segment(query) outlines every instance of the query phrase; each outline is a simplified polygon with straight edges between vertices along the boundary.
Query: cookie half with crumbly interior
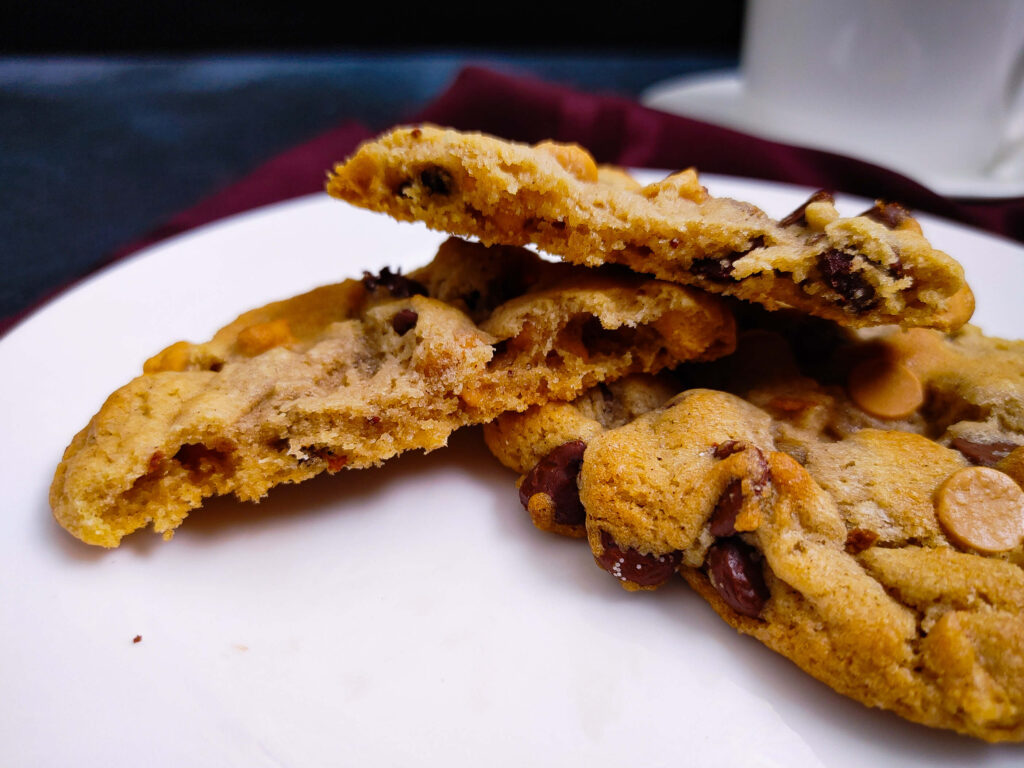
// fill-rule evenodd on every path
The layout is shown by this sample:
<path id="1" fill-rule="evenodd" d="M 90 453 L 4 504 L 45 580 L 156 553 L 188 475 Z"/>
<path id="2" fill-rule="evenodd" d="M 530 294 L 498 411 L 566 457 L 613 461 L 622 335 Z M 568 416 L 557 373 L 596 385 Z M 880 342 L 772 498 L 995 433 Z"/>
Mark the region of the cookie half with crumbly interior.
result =
<path id="1" fill-rule="evenodd" d="M 570 262 L 592 266 L 609 262 L 623 264 L 634 270 L 754 302 L 773 310 L 788 307 L 853 327 L 893 324 L 953 330 L 969 320 L 975 303 L 959 263 L 929 244 L 916 220 L 900 205 L 881 202 L 857 217 L 840 217 L 829 194 L 820 192 L 779 222 L 749 203 L 709 195 L 693 169 L 674 174 L 660 182 L 642 187 L 621 171 L 598 168 L 591 156 L 579 146 L 546 142 L 533 146 L 428 126 L 398 129 L 364 145 L 331 173 L 326 188 L 333 197 L 404 220 L 425 222 L 430 228 L 476 237 L 490 244 L 535 245 Z"/>
<path id="2" fill-rule="evenodd" d="M 299 482 L 326 471 L 372 466 L 408 450 L 441 448 L 453 430 L 552 399 L 570 399 L 592 385 L 636 372 L 658 370 L 685 360 L 715 357 L 733 350 L 736 335 L 731 313 L 714 297 L 667 282 L 640 278 L 622 269 L 591 270 L 547 261 L 519 248 L 491 248 L 450 238 L 431 264 L 406 276 L 387 271 L 319 289 L 245 313 L 204 344 L 175 343 L 145 363 L 143 374 L 114 393 L 68 447 L 52 481 L 50 500 L 56 520 L 72 534 L 91 545 L 117 546 L 124 535 L 150 524 L 166 537 L 208 496 L 229 494 L 255 502 L 277 484 Z"/>

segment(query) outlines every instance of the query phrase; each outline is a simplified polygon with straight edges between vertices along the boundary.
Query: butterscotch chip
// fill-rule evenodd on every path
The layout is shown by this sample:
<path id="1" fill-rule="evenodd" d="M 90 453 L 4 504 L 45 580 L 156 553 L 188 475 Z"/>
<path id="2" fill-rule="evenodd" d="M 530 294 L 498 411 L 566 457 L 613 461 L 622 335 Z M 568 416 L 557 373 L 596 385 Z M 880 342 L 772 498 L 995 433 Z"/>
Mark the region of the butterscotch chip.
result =
<path id="1" fill-rule="evenodd" d="M 538 143 L 537 148 L 551 154 L 565 170 L 569 172 L 582 182 L 598 182 L 599 175 L 597 166 L 593 158 L 583 148 L 576 144 L 563 144 L 550 141 Z"/>
<path id="2" fill-rule="evenodd" d="M 186 341 L 179 341 L 169 346 L 157 354 L 146 360 L 143 367 L 144 373 L 155 373 L 161 371 L 184 371 L 190 363 L 190 355 L 193 345 Z"/>
<path id="3" fill-rule="evenodd" d="M 247 356 L 255 356 L 275 347 L 289 344 L 295 340 L 291 332 L 288 322 L 283 317 L 268 322 L 255 324 L 240 331 L 236 343 L 240 353 Z"/>
<path id="4" fill-rule="evenodd" d="M 985 553 L 992 553 L 1008 551 L 1019 545 L 1024 537 L 1024 491 L 1007 475 L 994 469 L 983 467 L 967 467 L 953 474 L 939 489 L 936 508 L 937 516 L 950 538 L 962 546 Z"/>
<path id="5" fill-rule="evenodd" d="M 912 415 L 924 401 L 924 389 L 921 381 L 913 371 L 901 362 L 894 362 L 884 359 L 872 359 L 863 362 L 852 370 L 848 382 L 849 393 L 854 402 L 862 409 L 875 416 L 886 419 L 900 419 Z"/>

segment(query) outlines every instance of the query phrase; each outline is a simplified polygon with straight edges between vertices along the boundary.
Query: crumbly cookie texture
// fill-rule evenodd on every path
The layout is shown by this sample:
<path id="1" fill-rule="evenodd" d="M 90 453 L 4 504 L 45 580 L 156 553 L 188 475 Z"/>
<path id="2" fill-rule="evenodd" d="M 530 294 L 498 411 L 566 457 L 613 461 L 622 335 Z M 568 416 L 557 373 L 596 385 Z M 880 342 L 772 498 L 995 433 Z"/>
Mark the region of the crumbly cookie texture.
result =
<path id="1" fill-rule="evenodd" d="M 573 263 L 591 266 L 612 261 L 666 279 L 738 297 L 774 309 L 789 307 L 852 327 L 894 324 L 953 330 L 969 320 L 974 300 L 959 264 L 927 243 L 916 220 L 900 205 L 880 202 L 860 216 L 841 218 L 827 193 L 819 193 L 779 222 L 749 203 L 710 196 L 691 168 L 643 188 L 621 171 L 599 167 L 580 146 L 544 142 L 533 147 L 481 135 L 421 126 L 398 129 L 364 145 L 330 175 L 326 189 L 334 197 L 405 220 L 421 220 L 431 228 L 477 237 L 487 243 L 534 244 Z"/>
<path id="2" fill-rule="evenodd" d="M 1018 420 L 1024 397 L 1024 344 L 985 337 L 973 327 L 947 338 L 933 331 L 893 329 L 831 341 L 835 359 L 823 358 L 814 332 L 790 326 L 785 336 L 762 328 L 744 331 L 736 354 L 707 365 L 684 366 L 680 377 L 691 386 L 703 383 L 734 390 L 689 389 L 665 403 L 666 378 L 632 377 L 615 385 L 632 391 L 617 405 L 612 387 L 590 392 L 573 403 L 537 406 L 521 414 L 506 414 L 484 429 L 490 448 L 505 464 L 522 473 L 519 495 L 539 528 L 587 538 L 598 563 L 630 589 L 654 589 L 679 571 L 733 627 L 758 639 L 834 689 L 865 704 L 889 709 L 908 719 L 993 741 L 1024 740 L 1024 569 L 1024 422 Z M 868 386 L 871 375 L 887 381 L 898 364 L 917 382 L 896 408 L 890 386 Z"/>
<path id="3" fill-rule="evenodd" d="M 56 472 L 49 497 L 56 520 L 86 543 L 116 547 L 124 535 L 149 524 L 167 537 L 206 496 L 232 494 L 243 500 L 258 500 L 274 485 L 304 481 L 322 472 L 370 466 L 410 449 L 432 450 L 443 445 L 452 430 L 552 399 L 570 399 L 598 382 L 732 351 L 736 337 L 731 313 L 713 297 L 663 281 L 643 279 L 619 269 L 591 270 L 545 261 L 519 248 L 491 248 L 450 238 L 430 265 L 405 276 L 387 271 L 319 289 L 245 313 L 204 344 L 175 343 L 145 363 L 144 374 L 112 394 L 91 422 L 74 438 Z"/>

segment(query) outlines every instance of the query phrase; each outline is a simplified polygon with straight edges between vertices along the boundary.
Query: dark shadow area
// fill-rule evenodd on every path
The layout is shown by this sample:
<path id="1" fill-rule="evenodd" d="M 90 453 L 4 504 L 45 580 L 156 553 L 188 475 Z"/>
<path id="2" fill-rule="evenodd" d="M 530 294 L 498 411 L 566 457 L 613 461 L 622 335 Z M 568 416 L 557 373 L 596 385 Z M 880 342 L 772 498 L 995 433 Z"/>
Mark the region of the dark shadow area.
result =
<path id="1" fill-rule="evenodd" d="M 592 50 L 596 48 L 635 49 L 638 45 L 678 51 L 731 52 L 737 51 L 744 0 L 723 0 L 713 3 L 633 3 L 626 9 L 613 5 L 603 12 L 597 7 L 566 3 L 516 7 L 492 3 L 431 5 L 419 3 L 392 3 L 385 7 L 366 3 L 280 3 L 258 0 L 244 4 L 190 0 L 155 0 L 145 3 L 111 0 L 80 4 L 69 0 L 39 0 L 31 3 L 7 4 L 0 27 L 0 47 L 7 52 L 192 52 L 208 50 L 357 49 L 386 49 L 451 47 L 470 48 L 512 47 L 520 49 Z"/>

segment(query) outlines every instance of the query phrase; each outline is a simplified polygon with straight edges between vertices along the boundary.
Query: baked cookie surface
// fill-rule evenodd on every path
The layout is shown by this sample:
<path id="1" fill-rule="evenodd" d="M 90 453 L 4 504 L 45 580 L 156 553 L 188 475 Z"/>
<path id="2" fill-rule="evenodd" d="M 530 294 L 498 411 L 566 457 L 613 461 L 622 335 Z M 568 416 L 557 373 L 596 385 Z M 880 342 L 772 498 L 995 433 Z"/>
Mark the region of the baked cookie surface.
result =
<path id="1" fill-rule="evenodd" d="M 421 220 L 434 229 L 478 237 L 482 242 L 518 245 L 533 244 L 568 261 L 591 266 L 607 262 L 621 263 L 636 271 L 730 295 L 774 309 L 790 307 L 849 326 L 896 324 L 953 330 L 970 319 L 974 300 L 958 262 L 929 245 L 916 221 L 899 205 L 880 203 L 860 216 L 840 218 L 829 195 L 821 192 L 779 222 L 751 204 L 708 195 L 693 169 L 674 174 L 660 182 L 642 187 L 619 169 L 598 168 L 589 154 L 577 146 L 545 142 L 533 147 L 484 136 L 422 126 L 398 129 L 364 146 L 331 173 L 326 190 L 337 198 L 408 221 Z"/>
<path id="2" fill-rule="evenodd" d="M 711 382 L 738 392 L 693 388 L 665 402 L 665 378 L 633 377 L 614 386 L 633 388 L 617 406 L 610 386 L 570 404 L 547 405 L 504 416 L 484 429 L 490 448 L 504 463 L 522 473 L 520 496 L 539 528 L 587 538 L 599 565 L 630 589 L 654 589 L 678 571 L 733 627 L 760 640 L 836 690 L 865 704 L 889 709 L 910 720 L 995 741 L 1024 739 L 1024 502 L 1019 468 L 1024 436 L 1015 415 L 1024 399 L 1024 351 L 1018 343 L 988 338 L 971 328 L 949 338 L 933 332 L 888 330 L 871 339 L 851 338 L 836 347 L 838 363 L 811 356 L 818 364 L 818 378 L 804 375 L 788 341 L 764 329 L 745 333 L 737 354 L 710 365 L 684 366 L 686 383 Z M 864 367 L 886 380 L 897 363 L 911 372 L 923 393 L 915 408 L 892 408 L 890 400 L 872 401 L 871 394 L 891 387 L 866 387 Z M 567 463 L 558 448 L 576 441 L 577 464 Z M 654 408 L 640 415 L 645 397 Z"/>
<path id="3" fill-rule="evenodd" d="M 70 533 L 91 544 L 115 547 L 124 535 L 152 523 L 155 531 L 167 535 L 207 496 L 233 494 L 243 500 L 257 500 L 275 485 L 302 481 L 325 471 L 372 466 L 410 449 L 433 450 L 443 445 L 452 430 L 551 399 L 569 399 L 599 382 L 642 371 L 655 371 L 686 359 L 710 358 L 732 350 L 736 336 L 731 312 L 713 297 L 666 282 L 640 278 L 622 269 L 591 270 L 546 262 L 519 248 L 492 248 L 453 239 L 444 243 L 431 264 L 404 277 L 388 271 L 326 287 L 245 313 L 204 344 L 176 343 L 146 362 L 143 374 L 113 394 L 67 449 L 51 486 L 50 501 L 56 518 Z"/>

